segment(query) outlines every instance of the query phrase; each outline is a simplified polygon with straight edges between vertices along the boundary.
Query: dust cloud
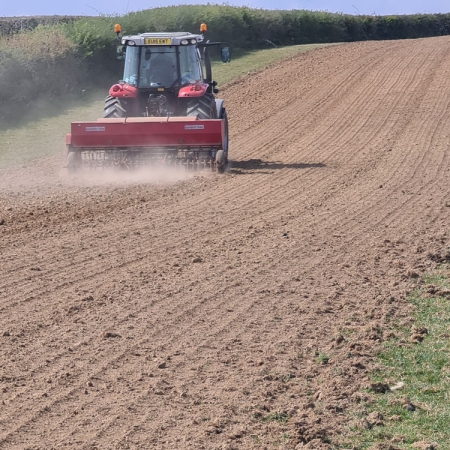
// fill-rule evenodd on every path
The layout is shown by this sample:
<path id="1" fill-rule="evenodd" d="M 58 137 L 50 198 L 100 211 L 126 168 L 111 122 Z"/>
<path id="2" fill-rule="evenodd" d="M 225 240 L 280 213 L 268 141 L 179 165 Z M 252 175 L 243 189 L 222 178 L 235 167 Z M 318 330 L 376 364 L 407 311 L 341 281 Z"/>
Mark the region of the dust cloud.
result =
<path id="1" fill-rule="evenodd" d="M 75 188 L 93 188 L 124 187 L 136 185 L 147 185 L 164 186 L 174 184 L 200 176 L 205 177 L 211 174 L 207 171 L 189 171 L 184 168 L 171 167 L 159 165 L 130 170 L 123 170 L 110 168 L 106 169 L 83 169 L 73 174 L 69 173 L 65 167 L 65 157 L 61 154 L 26 163 L 22 165 L 0 169 L 0 196 L 11 194 L 51 195 L 71 191 Z"/>
<path id="2" fill-rule="evenodd" d="M 204 173 L 189 171 L 184 168 L 179 168 L 163 166 L 156 166 L 154 167 L 146 167 L 130 170 L 110 169 L 98 170 L 82 170 L 74 174 L 68 173 L 66 169 L 61 170 L 59 177 L 62 182 L 67 185 L 84 186 L 119 185 L 148 184 L 155 184 L 159 185 L 170 184 L 189 179 Z"/>

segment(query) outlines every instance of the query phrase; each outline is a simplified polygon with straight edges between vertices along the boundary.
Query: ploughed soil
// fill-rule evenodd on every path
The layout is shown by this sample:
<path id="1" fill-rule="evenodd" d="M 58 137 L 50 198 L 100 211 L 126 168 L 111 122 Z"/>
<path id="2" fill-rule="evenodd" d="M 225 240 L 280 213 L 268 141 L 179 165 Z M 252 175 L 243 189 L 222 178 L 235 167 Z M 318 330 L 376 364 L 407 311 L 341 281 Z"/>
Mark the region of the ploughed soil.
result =
<path id="1" fill-rule="evenodd" d="M 326 449 L 341 436 L 349 422 L 348 411 L 362 401 L 375 352 L 389 335 L 392 322 L 411 323 L 406 296 L 422 273 L 446 258 L 450 217 L 450 37 L 419 40 L 357 43 L 320 49 L 276 64 L 261 73 L 247 75 L 223 89 L 230 122 L 230 169 L 223 175 L 157 171 L 147 174 L 65 174 L 63 154 L 0 172 L 0 449 L 251 449 L 255 448 Z"/>

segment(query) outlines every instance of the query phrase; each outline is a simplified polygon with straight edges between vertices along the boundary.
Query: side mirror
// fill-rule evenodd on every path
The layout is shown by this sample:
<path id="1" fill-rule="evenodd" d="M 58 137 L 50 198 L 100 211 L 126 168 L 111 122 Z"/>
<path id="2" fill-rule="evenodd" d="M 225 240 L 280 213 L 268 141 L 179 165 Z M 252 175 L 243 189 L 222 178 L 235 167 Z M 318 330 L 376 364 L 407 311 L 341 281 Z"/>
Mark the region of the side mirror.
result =
<path id="1" fill-rule="evenodd" d="M 223 63 L 229 63 L 230 61 L 230 52 L 229 47 L 222 47 L 221 50 L 221 59 Z"/>
<path id="2" fill-rule="evenodd" d="M 123 60 L 125 59 L 126 47 L 127 46 L 122 45 L 118 45 L 116 49 L 117 56 L 116 57 L 117 60 Z"/>

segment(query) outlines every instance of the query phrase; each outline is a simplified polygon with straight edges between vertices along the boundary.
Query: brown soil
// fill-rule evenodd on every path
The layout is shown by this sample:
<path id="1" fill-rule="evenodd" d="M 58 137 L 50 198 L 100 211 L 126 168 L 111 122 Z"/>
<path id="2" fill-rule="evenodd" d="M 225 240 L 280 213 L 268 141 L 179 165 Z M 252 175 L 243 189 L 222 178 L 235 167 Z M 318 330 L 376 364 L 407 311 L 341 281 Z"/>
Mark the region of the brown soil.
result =
<path id="1" fill-rule="evenodd" d="M 61 156 L 0 172 L 0 449 L 80 448 L 87 449 L 244 449 L 258 448 L 325 449 L 347 422 L 346 412 L 360 400 L 376 349 L 387 336 L 388 323 L 393 317 L 408 323 L 410 311 L 404 296 L 423 272 L 450 254 L 445 252 L 450 212 L 449 174 L 450 37 L 423 40 L 357 43 L 322 49 L 279 63 L 266 71 L 243 78 L 223 91 L 230 119 L 232 167 L 226 174 L 167 180 L 165 176 L 140 180 L 70 177 L 60 174 Z"/>

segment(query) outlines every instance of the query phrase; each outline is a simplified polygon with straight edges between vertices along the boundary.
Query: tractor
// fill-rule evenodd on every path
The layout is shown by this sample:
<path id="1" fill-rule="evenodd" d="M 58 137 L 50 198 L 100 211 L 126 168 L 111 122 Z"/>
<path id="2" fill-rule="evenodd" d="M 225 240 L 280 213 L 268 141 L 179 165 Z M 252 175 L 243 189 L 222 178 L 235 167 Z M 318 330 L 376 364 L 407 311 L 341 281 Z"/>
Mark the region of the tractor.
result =
<path id="1" fill-rule="evenodd" d="M 219 47 L 222 62 L 230 63 L 230 50 L 226 43 L 205 41 L 206 24 L 201 24 L 200 34 L 185 32 L 146 33 L 120 37 L 121 30 L 120 25 L 114 26 L 118 41 L 117 58 L 124 61 L 123 79 L 111 87 L 104 105 L 103 117 L 95 122 L 73 122 L 66 141 L 68 151 L 67 166 L 72 173 L 82 167 L 102 167 L 117 166 L 129 169 L 143 165 L 158 163 L 184 166 L 191 169 L 206 168 L 223 173 L 228 161 L 228 121 L 223 99 L 214 98 L 218 92 L 217 83 L 212 78 L 210 47 Z"/>

